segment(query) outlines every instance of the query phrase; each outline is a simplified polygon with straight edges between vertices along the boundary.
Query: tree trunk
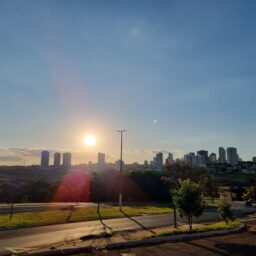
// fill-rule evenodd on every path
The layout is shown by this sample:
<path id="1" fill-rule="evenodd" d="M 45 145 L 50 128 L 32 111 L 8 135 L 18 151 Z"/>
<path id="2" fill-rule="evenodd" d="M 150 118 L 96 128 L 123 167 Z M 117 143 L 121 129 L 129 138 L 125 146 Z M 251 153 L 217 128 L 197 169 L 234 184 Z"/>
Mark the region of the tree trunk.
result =
<path id="1" fill-rule="evenodd" d="M 100 208 L 100 200 L 98 200 L 97 209 L 97 213 L 99 216 Z"/>
<path id="2" fill-rule="evenodd" d="M 173 218 L 174 216 L 174 228 L 177 228 L 177 223 L 176 212 L 176 208 L 174 205 L 173 214 L 174 212 Z"/>
<path id="3" fill-rule="evenodd" d="M 13 215 L 14 203 L 11 203 L 10 210 L 10 218 L 9 219 L 11 220 Z"/>
<path id="4" fill-rule="evenodd" d="M 189 229 L 191 232 L 192 228 L 192 216 L 188 216 L 188 221 Z"/>

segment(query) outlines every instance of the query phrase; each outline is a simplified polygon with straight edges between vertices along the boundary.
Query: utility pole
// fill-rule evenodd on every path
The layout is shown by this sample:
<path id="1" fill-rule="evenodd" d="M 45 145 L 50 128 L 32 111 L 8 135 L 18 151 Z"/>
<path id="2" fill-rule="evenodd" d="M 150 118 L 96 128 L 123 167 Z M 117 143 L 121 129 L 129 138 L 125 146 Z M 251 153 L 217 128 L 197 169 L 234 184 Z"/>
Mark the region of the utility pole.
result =
<path id="1" fill-rule="evenodd" d="M 122 208 L 122 181 L 123 165 L 122 155 L 123 145 L 123 133 L 127 131 L 125 130 L 119 130 L 116 132 L 119 132 L 121 136 L 121 140 L 120 155 L 120 180 L 119 195 L 119 209 L 121 212 Z"/>

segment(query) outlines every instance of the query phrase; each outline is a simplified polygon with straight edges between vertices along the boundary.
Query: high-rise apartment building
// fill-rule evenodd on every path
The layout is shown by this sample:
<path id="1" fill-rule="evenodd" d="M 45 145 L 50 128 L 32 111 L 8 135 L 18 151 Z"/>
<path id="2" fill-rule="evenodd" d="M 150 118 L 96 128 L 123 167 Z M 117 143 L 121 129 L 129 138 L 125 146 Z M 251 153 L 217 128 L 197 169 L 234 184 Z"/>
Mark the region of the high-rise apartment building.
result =
<path id="1" fill-rule="evenodd" d="M 218 158 L 219 162 L 220 163 L 226 163 L 226 152 L 224 148 L 223 147 L 219 147 L 219 160 Z"/>
<path id="2" fill-rule="evenodd" d="M 163 154 L 164 153 L 160 152 L 156 154 L 155 161 L 155 167 L 160 170 L 162 169 L 163 165 Z"/>
<path id="3" fill-rule="evenodd" d="M 198 154 L 195 156 L 195 161 L 197 166 L 205 167 L 206 163 L 205 165 L 204 157 L 202 155 Z"/>
<path id="4" fill-rule="evenodd" d="M 104 153 L 100 153 L 99 151 L 98 156 L 98 166 L 99 168 L 103 168 L 105 165 L 105 154 Z"/>
<path id="5" fill-rule="evenodd" d="M 204 150 L 199 150 L 201 151 L 197 151 L 197 154 L 201 155 L 202 157 L 203 164 L 206 165 L 209 163 L 208 155 L 208 151 Z"/>
<path id="6" fill-rule="evenodd" d="M 184 155 L 184 162 L 187 164 L 194 166 L 196 163 L 195 153 L 194 152 L 190 152 L 189 154 Z"/>
<path id="7" fill-rule="evenodd" d="M 172 153 L 168 153 L 168 158 L 166 159 L 169 164 L 173 163 L 174 159 L 173 158 L 173 154 Z"/>
<path id="8" fill-rule="evenodd" d="M 67 152 L 63 154 L 63 167 L 66 168 L 70 168 L 71 166 L 71 153 Z"/>
<path id="9" fill-rule="evenodd" d="M 42 151 L 41 156 L 41 167 L 49 167 L 49 158 L 50 154 L 49 151 Z"/>
<path id="10" fill-rule="evenodd" d="M 61 161 L 61 154 L 58 152 L 57 151 L 54 155 L 54 167 L 60 167 Z"/>
<path id="11" fill-rule="evenodd" d="M 211 153 L 209 156 L 209 163 L 213 164 L 217 162 L 217 157 L 215 153 Z"/>
<path id="12" fill-rule="evenodd" d="M 227 163 L 234 167 L 234 166 L 238 164 L 238 158 L 237 149 L 233 147 L 228 147 L 227 150 Z"/>

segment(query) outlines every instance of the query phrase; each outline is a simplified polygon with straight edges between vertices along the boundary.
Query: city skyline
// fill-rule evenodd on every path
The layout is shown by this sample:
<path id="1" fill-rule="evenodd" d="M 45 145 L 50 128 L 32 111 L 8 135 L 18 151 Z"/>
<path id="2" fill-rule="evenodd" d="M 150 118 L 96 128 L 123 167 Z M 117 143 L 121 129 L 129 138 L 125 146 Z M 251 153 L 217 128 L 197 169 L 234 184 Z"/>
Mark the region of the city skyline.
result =
<path id="1" fill-rule="evenodd" d="M 205 149 L 196 150 L 182 153 L 182 152 L 176 153 L 166 150 L 152 150 L 150 153 L 148 158 L 145 158 L 140 161 L 133 159 L 131 161 L 123 160 L 127 164 L 137 163 L 142 164 L 146 162 L 150 162 L 158 168 L 162 167 L 161 166 L 161 162 L 168 160 L 170 164 L 173 161 L 182 160 L 186 163 L 194 164 L 195 163 L 200 163 L 200 161 L 203 166 L 209 162 L 230 163 L 231 165 L 235 165 L 240 158 L 239 149 L 230 146 L 225 148 L 221 147 L 218 148 L 219 152 L 215 151 L 209 151 Z M 11 161 L 6 160 L 7 166 L 16 165 L 39 165 L 43 167 L 53 166 L 55 167 L 59 167 L 63 165 L 67 167 L 71 166 L 71 155 L 72 157 L 72 165 L 76 165 L 92 163 L 100 163 L 101 167 L 104 166 L 104 163 L 115 163 L 120 159 L 117 157 L 110 158 L 108 152 L 98 152 L 93 159 L 88 158 L 85 154 L 80 152 L 80 158 L 75 157 L 78 152 L 67 152 L 67 150 L 49 150 L 51 149 L 43 150 L 37 149 L 33 149 L 29 152 L 33 155 L 33 161 L 26 158 L 17 159 L 15 164 L 9 162 Z M 22 152 L 26 154 L 27 150 L 15 148 L 17 149 L 12 149 L 18 152 Z M 242 159 L 242 161 L 254 161 L 255 156 L 252 155 L 250 159 Z M 70 160 L 68 160 L 69 164 L 65 164 L 65 155 L 69 155 Z M 200 156 L 205 158 L 201 160 L 197 158 Z M 141 152 L 135 152 L 139 155 Z M 224 153 L 225 157 L 222 157 Z M 0 158 L 2 157 L 0 154 Z M 25 157 L 29 157 L 28 155 Z"/>
<path id="2" fill-rule="evenodd" d="M 220 145 L 238 147 L 240 157 L 245 160 L 251 160 L 256 154 L 255 88 L 255 45 L 256 1 L 170 1 L 132 0 L 121 3 L 117 0 L 103 1 L 40 1 L 13 1 L 0 1 L 0 33 L 1 37 L 0 48 L 1 55 L 0 84 L 1 88 L 0 101 L 0 165 L 33 164 L 43 150 L 62 152 L 72 152 L 72 162 L 96 161 L 98 152 L 108 152 L 105 158 L 115 162 L 119 155 L 119 137 L 115 130 L 127 129 L 124 139 L 124 162 L 142 162 L 146 159 L 152 159 L 154 151 L 169 151 L 181 157 L 186 153 L 202 149 L 217 153 Z M 83 144 L 84 135 L 93 134 L 97 140 L 94 146 L 89 147 Z"/>

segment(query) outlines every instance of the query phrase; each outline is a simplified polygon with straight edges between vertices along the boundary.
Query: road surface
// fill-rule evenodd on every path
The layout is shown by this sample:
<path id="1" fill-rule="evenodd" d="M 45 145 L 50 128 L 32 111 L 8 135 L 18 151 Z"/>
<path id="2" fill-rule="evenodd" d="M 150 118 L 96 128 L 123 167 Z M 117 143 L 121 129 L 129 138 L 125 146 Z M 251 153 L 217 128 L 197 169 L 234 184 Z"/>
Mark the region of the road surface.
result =
<path id="1" fill-rule="evenodd" d="M 256 225 L 255 227 L 255 231 L 250 230 L 242 233 L 228 235 L 222 236 L 211 237 L 202 239 L 196 239 L 184 242 L 167 243 L 151 246 L 146 246 L 120 250 L 109 251 L 89 253 L 84 253 L 76 254 L 76 256 L 123 256 L 127 255 L 132 256 L 186 256 L 250 256 L 256 256 Z"/>
<path id="2" fill-rule="evenodd" d="M 2 255 L 9 251 L 19 248 L 37 248 L 45 246 L 79 239 L 84 236 L 98 234 L 104 231 L 103 225 L 98 221 L 91 221 L 89 222 L 83 222 L 37 227 L 3 231 L 0 232 L 0 255 Z M 150 228 L 173 225 L 173 214 L 163 214 L 161 215 L 150 215 L 128 218 L 129 217 L 123 218 L 104 220 L 103 222 L 108 229 L 114 232 L 129 230 L 134 230 L 144 228 Z M 211 221 L 219 218 L 215 212 L 209 212 L 204 214 L 199 219 L 195 219 L 196 223 L 202 222 Z M 178 218 L 178 222 L 185 222 L 186 220 Z"/>
<path id="3" fill-rule="evenodd" d="M 132 256 L 152 256 L 150 255 L 159 256 L 197 256 L 201 255 L 214 256 L 256 256 L 256 214 L 253 214 L 240 220 L 250 226 L 248 230 L 240 233 L 221 236 L 210 237 L 201 239 L 192 239 L 192 240 L 183 242 L 165 243 L 157 245 L 147 246 L 143 246 L 134 248 L 118 250 L 89 253 L 83 254 L 85 253 L 76 254 L 76 256 L 123 256 L 127 255 Z"/>

